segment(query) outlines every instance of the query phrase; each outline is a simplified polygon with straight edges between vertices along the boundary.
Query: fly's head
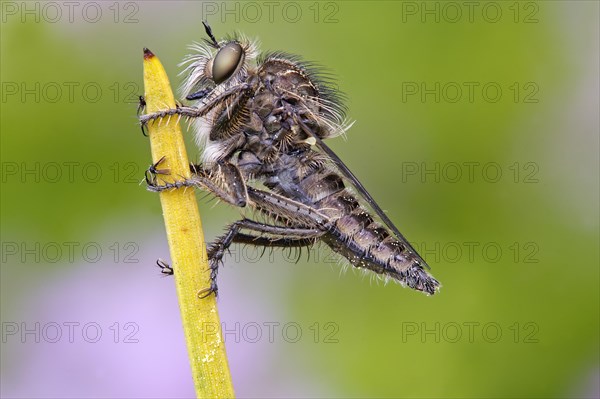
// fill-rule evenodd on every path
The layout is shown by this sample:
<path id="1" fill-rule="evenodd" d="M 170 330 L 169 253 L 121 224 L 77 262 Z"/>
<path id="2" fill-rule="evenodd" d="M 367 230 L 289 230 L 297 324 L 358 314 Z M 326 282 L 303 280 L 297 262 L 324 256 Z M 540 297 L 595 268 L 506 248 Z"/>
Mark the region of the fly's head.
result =
<path id="1" fill-rule="evenodd" d="M 198 100 L 210 93 L 219 93 L 246 80 L 257 53 L 257 43 L 241 35 L 229 36 L 220 41 L 216 40 L 209 25 L 203 22 L 208 39 L 204 39 L 202 43 L 194 43 L 189 48 L 194 52 L 187 56 L 180 65 L 185 67 L 181 74 L 187 75 L 181 87 L 182 94 L 189 100 Z"/>

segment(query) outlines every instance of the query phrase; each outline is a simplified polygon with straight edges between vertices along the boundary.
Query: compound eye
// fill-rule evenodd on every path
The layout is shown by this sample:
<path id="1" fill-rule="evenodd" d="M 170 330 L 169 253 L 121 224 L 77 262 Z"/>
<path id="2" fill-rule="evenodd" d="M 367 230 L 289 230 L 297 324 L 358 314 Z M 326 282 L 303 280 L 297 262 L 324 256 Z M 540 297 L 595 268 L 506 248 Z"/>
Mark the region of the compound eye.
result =
<path id="1" fill-rule="evenodd" d="M 240 44 L 236 42 L 231 42 L 221 48 L 215 57 L 212 66 L 212 77 L 215 83 L 219 84 L 230 78 L 237 68 L 243 56 L 243 50 Z"/>

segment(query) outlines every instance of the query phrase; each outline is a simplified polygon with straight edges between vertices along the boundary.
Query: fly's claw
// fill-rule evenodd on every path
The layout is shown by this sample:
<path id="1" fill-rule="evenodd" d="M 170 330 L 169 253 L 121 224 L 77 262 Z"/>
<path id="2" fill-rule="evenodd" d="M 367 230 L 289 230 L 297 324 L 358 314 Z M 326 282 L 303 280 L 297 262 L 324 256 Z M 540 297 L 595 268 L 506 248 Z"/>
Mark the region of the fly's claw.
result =
<path id="1" fill-rule="evenodd" d="M 139 96 L 139 101 L 137 110 L 137 114 L 139 117 L 141 113 L 145 111 L 146 106 L 146 102 L 144 96 L 140 95 Z M 145 128 L 145 123 L 140 123 L 140 125 L 143 136 L 148 137 L 148 135 Z"/>
<path id="2" fill-rule="evenodd" d="M 139 116 L 141 112 L 145 111 L 146 103 L 144 96 L 140 95 L 139 96 L 139 101 L 137 111 L 137 115 Z"/>
<path id="3" fill-rule="evenodd" d="M 158 167 L 164 160 L 166 156 L 162 156 L 157 162 L 153 164 L 146 170 L 145 175 L 145 180 L 147 184 L 150 191 L 157 191 L 153 189 L 155 188 L 163 187 L 157 183 L 157 175 L 170 175 L 170 169 L 158 169 Z"/>
<path id="4" fill-rule="evenodd" d="M 149 168 L 147 172 L 149 172 L 152 174 L 158 174 L 169 175 L 170 173 L 170 169 L 158 169 L 157 167 L 164 161 L 166 157 L 164 156 L 163 156 L 155 163 Z"/>
<path id="5" fill-rule="evenodd" d="M 174 273 L 174 271 L 172 267 L 167 263 L 163 260 L 159 258 L 156 262 L 156 265 L 161 269 L 161 273 L 164 275 L 173 275 Z"/>
<path id="6" fill-rule="evenodd" d="M 210 288 L 206 288 L 199 291 L 197 295 L 199 299 L 203 299 L 208 297 L 209 296 L 214 293 L 215 297 L 219 296 L 218 295 L 218 288 L 216 284 L 217 283 L 211 282 Z"/>
<path id="7" fill-rule="evenodd" d="M 162 156 L 157 162 L 153 164 L 146 170 L 145 175 L 145 180 L 147 184 L 148 191 L 159 192 L 169 189 L 182 187 L 188 185 L 181 182 L 167 183 L 162 183 L 162 184 L 158 182 L 158 175 L 170 175 L 171 172 L 170 169 L 158 169 L 158 166 L 165 160 L 165 156 Z"/>
<path id="8" fill-rule="evenodd" d="M 158 175 L 170 175 L 171 171 L 170 169 L 158 169 L 158 166 L 164 161 L 165 157 L 164 156 L 155 163 L 148 168 L 145 173 L 145 179 L 147 186 L 147 190 L 155 192 L 161 192 L 166 190 L 187 187 L 192 187 L 197 185 L 197 181 L 190 179 L 185 179 L 177 181 L 169 182 L 164 182 L 159 183 L 158 179 Z"/>

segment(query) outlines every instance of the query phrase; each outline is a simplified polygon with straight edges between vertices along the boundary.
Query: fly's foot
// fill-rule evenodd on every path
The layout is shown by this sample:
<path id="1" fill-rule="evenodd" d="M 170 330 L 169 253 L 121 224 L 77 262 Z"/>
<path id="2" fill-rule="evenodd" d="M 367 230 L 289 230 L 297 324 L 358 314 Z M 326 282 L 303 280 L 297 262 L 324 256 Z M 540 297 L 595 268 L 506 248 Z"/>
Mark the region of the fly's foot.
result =
<path id="1" fill-rule="evenodd" d="M 167 263 L 163 260 L 159 258 L 156 262 L 157 266 L 161 269 L 161 273 L 164 275 L 173 275 L 174 273 L 174 271 L 172 267 Z"/>
<path id="2" fill-rule="evenodd" d="M 214 293 L 215 297 L 219 296 L 218 295 L 218 288 L 215 282 L 211 282 L 210 286 L 209 288 L 205 288 L 199 291 L 197 295 L 199 299 L 203 299 L 208 297 L 209 296 Z"/>
<path id="3" fill-rule="evenodd" d="M 146 102 L 144 96 L 140 95 L 139 94 L 139 99 L 138 103 L 137 114 L 138 116 L 144 111 L 146 106 Z"/>
<path id="4" fill-rule="evenodd" d="M 162 156 L 157 162 L 150 166 L 150 167 L 147 171 L 147 173 L 149 173 L 152 175 L 160 174 L 169 175 L 171 170 L 167 169 L 158 169 L 158 166 L 164 161 L 166 157 Z"/>
<path id="5" fill-rule="evenodd" d="M 140 124 L 143 126 L 147 125 L 150 122 L 154 120 L 171 116 L 178 114 L 179 107 L 175 107 L 177 108 L 163 110 L 148 114 L 141 115 L 139 118 Z"/>
<path id="6" fill-rule="evenodd" d="M 158 167 L 164 160 L 166 156 L 162 156 L 157 162 L 153 164 L 146 170 L 145 175 L 145 180 L 149 188 L 152 187 L 158 186 L 157 175 L 170 175 L 170 169 L 158 169 Z"/>
<path id="7" fill-rule="evenodd" d="M 139 118 L 140 113 L 144 112 L 146 107 L 146 102 L 144 96 L 140 95 L 139 96 L 139 101 L 138 103 L 137 114 Z M 140 125 L 143 136 L 147 137 L 148 135 L 146 131 L 146 127 L 145 124 L 141 123 Z"/>
<path id="8" fill-rule="evenodd" d="M 197 183 L 192 180 L 183 180 L 172 182 L 167 182 L 159 183 L 156 181 L 156 177 L 152 177 L 155 179 L 151 181 L 146 180 L 148 185 L 147 188 L 149 191 L 156 192 L 161 192 L 167 190 L 183 188 L 188 187 L 194 187 Z"/>
<path id="9" fill-rule="evenodd" d="M 169 182 L 159 182 L 159 175 L 170 175 L 171 172 L 170 169 L 158 169 L 158 166 L 164 161 L 165 157 L 164 156 L 148 168 L 145 173 L 145 180 L 147 184 L 147 190 L 155 192 L 161 192 L 165 190 L 174 189 L 185 187 L 191 187 L 197 184 L 194 180 L 190 179 L 184 179 L 179 181 Z"/>
<path id="10" fill-rule="evenodd" d="M 217 244 L 211 246 L 208 250 L 208 256 L 210 267 L 210 287 L 203 289 L 198 292 L 198 297 L 202 299 L 207 297 L 213 293 L 217 296 L 218 292 L 217 279 L 218 270 L 222 260 L 223 254 L 223 250 L 222 245 Z"/>

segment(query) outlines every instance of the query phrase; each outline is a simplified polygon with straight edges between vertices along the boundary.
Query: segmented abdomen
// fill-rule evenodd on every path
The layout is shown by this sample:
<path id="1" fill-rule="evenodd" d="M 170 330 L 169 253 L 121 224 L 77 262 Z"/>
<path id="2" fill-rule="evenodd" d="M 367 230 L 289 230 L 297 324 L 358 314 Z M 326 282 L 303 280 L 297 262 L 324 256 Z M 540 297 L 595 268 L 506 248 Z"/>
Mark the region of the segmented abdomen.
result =
<path id="1" fill-rule="evenodd" d="M 430 294 L 434 294 L 439 283 L 423 269 L 418 257 L 408 248 L 393 236 L 391 232 L 373 219 L 367 211 L 345 187 L 343 181 L 337 174 L 324 168 L 320 168 L 312 173 L 308 173 L 298 184 L 299 191 L 306 193 L 316 209 L 328 216 L 331 222 L 331 229 L 322 239 L 336 252 L 345 257 L 355 267 L 364 268 L 399 281 L 414 289 Z"/>

